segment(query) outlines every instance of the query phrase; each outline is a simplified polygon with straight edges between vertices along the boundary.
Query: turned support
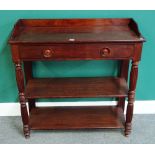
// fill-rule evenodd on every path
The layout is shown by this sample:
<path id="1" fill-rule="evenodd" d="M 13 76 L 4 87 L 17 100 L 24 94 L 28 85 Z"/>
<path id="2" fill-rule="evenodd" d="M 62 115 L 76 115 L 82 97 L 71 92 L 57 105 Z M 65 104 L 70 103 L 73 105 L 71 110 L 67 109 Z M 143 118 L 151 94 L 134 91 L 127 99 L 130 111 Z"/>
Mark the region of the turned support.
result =
<path id="1" fill-rule="evenodd" d="M 119 73 L 119 77 L 124 78 L 127 82 L 128 80 L 128 74 L 129 64 L 129 60 L 121 60 L 120 69 Z M 122 109 L 124 112 L 125 102 L 125 97 L 120 97 L 122 98 L 118 98 L 118 100 L 117 107 L 123 108 Z"/>
<path id="2" fill-rule="evenodd" d="M 135 92 L 137 80 L 138 74 L 138 61 L 133 61 L 132 63 L 130 75 L 130 82 L 129 87 L 128 98 L 128 102 L 126 114 L 125 130 L 125 136 L 128 136 L 131 132 L 131 123 L 133 115 L 133 109 L 135 97 Z"/>
<path id="3" fill-rule="evenodd" d="M 19 98 L 21 110 L 21 114 L 23 123 L 23 129 L 25 137 L 28 138 L 30 135 L 29 122 L 29 118 L 27 108 L 26 101 L 24 93 L 24 74 L 23 74 L 21 62 L 17 62 L 16 64 L 15 62 L 16 74 L 16 78 L 19 94 Z"/>

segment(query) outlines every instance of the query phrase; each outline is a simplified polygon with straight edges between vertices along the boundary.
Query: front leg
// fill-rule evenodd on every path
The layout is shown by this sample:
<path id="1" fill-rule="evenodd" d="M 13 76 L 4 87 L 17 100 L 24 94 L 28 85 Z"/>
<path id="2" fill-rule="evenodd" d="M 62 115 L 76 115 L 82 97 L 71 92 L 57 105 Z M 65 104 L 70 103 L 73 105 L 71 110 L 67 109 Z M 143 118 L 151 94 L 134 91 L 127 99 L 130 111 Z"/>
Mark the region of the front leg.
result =
<path id="1" fill-rule="evenodd" d="M 126 115 L 125 130 L 125 136 L 128 136 L 131 132 L 131 123 L 133 115 L 133 106 L 135 98 L 135 92 L 137 80 L 138 74 L 138 61 L 133 61 L 132 64 L 130 75 L 130 82 L 129 87 L 128 98 L 128 102 Z"/>
<path id="2" fill-rule="evenodd" d="M 25 137 L 28 138 L 30 135 L 29 120 L 28 112 L 27 110 L 26 101 L 24 93 L 24 75 L 22 69 L 21 62 L 17 62 L 16 64 L 15 62 L 16 72 L 16 79 L 19 93 L 19 97 L 21 110 L 21 114 L 23 123 L 23 129 Z"/>

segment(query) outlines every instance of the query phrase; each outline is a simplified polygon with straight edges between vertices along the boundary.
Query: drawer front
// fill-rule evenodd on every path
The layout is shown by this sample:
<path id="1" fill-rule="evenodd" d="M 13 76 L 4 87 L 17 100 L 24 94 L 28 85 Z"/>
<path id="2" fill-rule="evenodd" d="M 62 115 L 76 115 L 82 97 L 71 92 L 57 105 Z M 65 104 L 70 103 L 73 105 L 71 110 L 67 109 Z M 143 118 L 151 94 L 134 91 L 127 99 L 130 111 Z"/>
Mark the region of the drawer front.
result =
<path id="1" fill-rule="evenodd" d="M 115 44 L 90 44 L 92 45 L 84 44 L 64 44 L 62 45 L 58 44 L 56 45 L 49 45 L 39 46 L 41 45 L 35 46 L 37 45 L 29 46 L 20 46 L 19 48 L 20 54 L 20 58 L 24 60 L 52 60 L 50 59 L 61 60 L 83 59 L 87 60 L 96 59 L 128 59 L 132 57 L 134 52 L 134 45 L 128 44 L 130 45 L 126 45 L 120 44 L 121 45 Z"/>

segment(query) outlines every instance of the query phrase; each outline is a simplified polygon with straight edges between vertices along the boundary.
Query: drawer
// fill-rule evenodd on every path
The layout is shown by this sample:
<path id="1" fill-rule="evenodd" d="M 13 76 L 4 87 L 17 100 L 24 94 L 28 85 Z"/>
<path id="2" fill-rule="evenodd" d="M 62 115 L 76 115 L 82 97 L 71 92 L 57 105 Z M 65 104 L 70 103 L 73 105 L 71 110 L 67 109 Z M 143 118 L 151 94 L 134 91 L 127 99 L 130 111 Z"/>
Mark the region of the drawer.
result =
<path id="1" fill-rule="evenodd" d="M 58 60 L 62 60 L 83 59 L 87 60 L 96 59 L 128 59 L 132 57 L 133 55 L 134 49 L 134 45 L 130 44 L 129 45 L 119 44 L 58 44 L 56 45 L 37 45 L 39 46 L 33 45 L 34 46 L 23 45 L 19 47 L 20 54 L 20 58 L 24 60 L 49 60 L 53 59 Z"/>

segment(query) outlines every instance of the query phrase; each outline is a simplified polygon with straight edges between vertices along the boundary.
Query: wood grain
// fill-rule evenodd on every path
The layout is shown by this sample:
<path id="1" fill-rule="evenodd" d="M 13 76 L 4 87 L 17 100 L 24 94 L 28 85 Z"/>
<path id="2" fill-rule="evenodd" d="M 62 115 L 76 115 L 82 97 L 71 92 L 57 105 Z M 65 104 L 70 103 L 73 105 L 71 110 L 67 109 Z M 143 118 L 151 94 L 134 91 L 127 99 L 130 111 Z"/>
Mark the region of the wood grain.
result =
<path id="1" fill-rule="evenodd" d="M 139 30 L 137 23 L 132 18 L 121 18 L 115 19 L 111 18 L 109 19 L 22 19 L 18 20 L 9 39 L 9 42 L 11 46 L 12 58 L 16 66 L 16 70 L 17 84 L 19 92 L 19 97 L 21 105 L 21 112 L 24 129 L 24 133 L 27 138 L 30 134 L 29 129 L 29 121 L 32 129 L 61 129 L 106 128 L 116 128 L 125 127 L 125 135 L 130 135 L 133 112 L 133 108 L 138 71 L 138 62 L 141 60 L 142 46 L 145 40 Z M 102 78 L 104 77 L 84 78 L 61 78 L 33 79 L 32 72 L 32 61 L 48 61 L 50 60 L 121 60 L 121 64 L 120 74 L 116 77 Z M 116 97 L 118 100 L 118 105 L 115 107 L 81 107 L 39 108 L 35 107 L 35 98 L 82 98 L 84 97 Z M 124 116 L 123 114 L 125 99 L 128 95 L 128 102 L 125 126 L 124 125 Z M 128 70 L 130 59 L 133 63 L 131 68 L 129 90 L 127 84 Z M 30 115 L 28 115 L 26 104 L 28 100 L 30 107 Z M 25 62 L 25 78 L 22 69 L 22 63 Z M 26 82 L 24 86 L 24 81 Z"/>
<path id="2" fill-rule="evenodd" d="M 139 32 L 137 28 L 135 30 L 133 27 L 133 20 L 131 19 L 54 19 L 56 20 L 48 19 L 37 20 L 37 19 L 32 20 L 28 19 L 30 20 L 19 20 L 17 26 L 14 28 L 16 29 L 10 39 L 9 42 L 13 44 L 20 43 L 70 43 L 69 38 L 73 38 L 75 39 L 74 43 L 95 42 L 143 42 L 145 38 L 141 37 L 140 38 Z M 131 30 L 132 27 L 134 31 Z"/>
<path id="3" fill-rule="evenodd" d="M 135 92 L 136 86 L 138 75 L 138 63 L 140 62 L 134 62 L 133 60 L 132 64 L 130 76 L 130 82 L 128 96 L 128 102 L 126 115 L 125 130 L 125 135 L 128 136 L 130 134 L 131 130 L 131 123 L 133 115 L 133 109 L 135 98 Z"/>
<path id="4" fill-rule="evenodd" d="M 105 107 L 55 107 L 51 108 L 51 107 L 38 108 L 32 109 L 30 117 L 30 128 L 36 130 L 40 130 L 59 129 L 79 129 L 98 128 L 124 128 L 124 115 L 122 109 L 120 108 L 112 107 L 109 106 Z"/>
<path id="5" fill-rule="evenodd" d="M 92 60 L 97 59 L 95 60 L 114 59 L 128 59 L 133 57 L 134 55 L 134 45 L 132 44 L 126 44 L 128 45 L 122 44 L 99 44 L 95 43 L 97 44 L 92 43 L 94 44 L 59 44 L 59 47 L 57 44 L 47 45 L 43 45 L 23 46 L 25 45 L 19 46 L 20 55 L 21 59 L 26 61 L 31 60 L 56 60 Z M 45 51 L 47 51 L 48 49 L 49 53 L 50 51 L 49 56 L 45 56 Z M 105 53 L 104 50 L 107 49 L 109 50 L 109 53 Z"/>
<path id="6" fill-rule="evenodd" d="M 44 78 L 45 79 L 33 79 L 28 82 L 25 93 L 27 99 L 28 98 L 73 98 L 96 97 L 123 97 L 127 96 L 128 90 L 127 84 L 125 80 L 126 79 L 120 78 L 52 78 L 48 79 Z"/>

